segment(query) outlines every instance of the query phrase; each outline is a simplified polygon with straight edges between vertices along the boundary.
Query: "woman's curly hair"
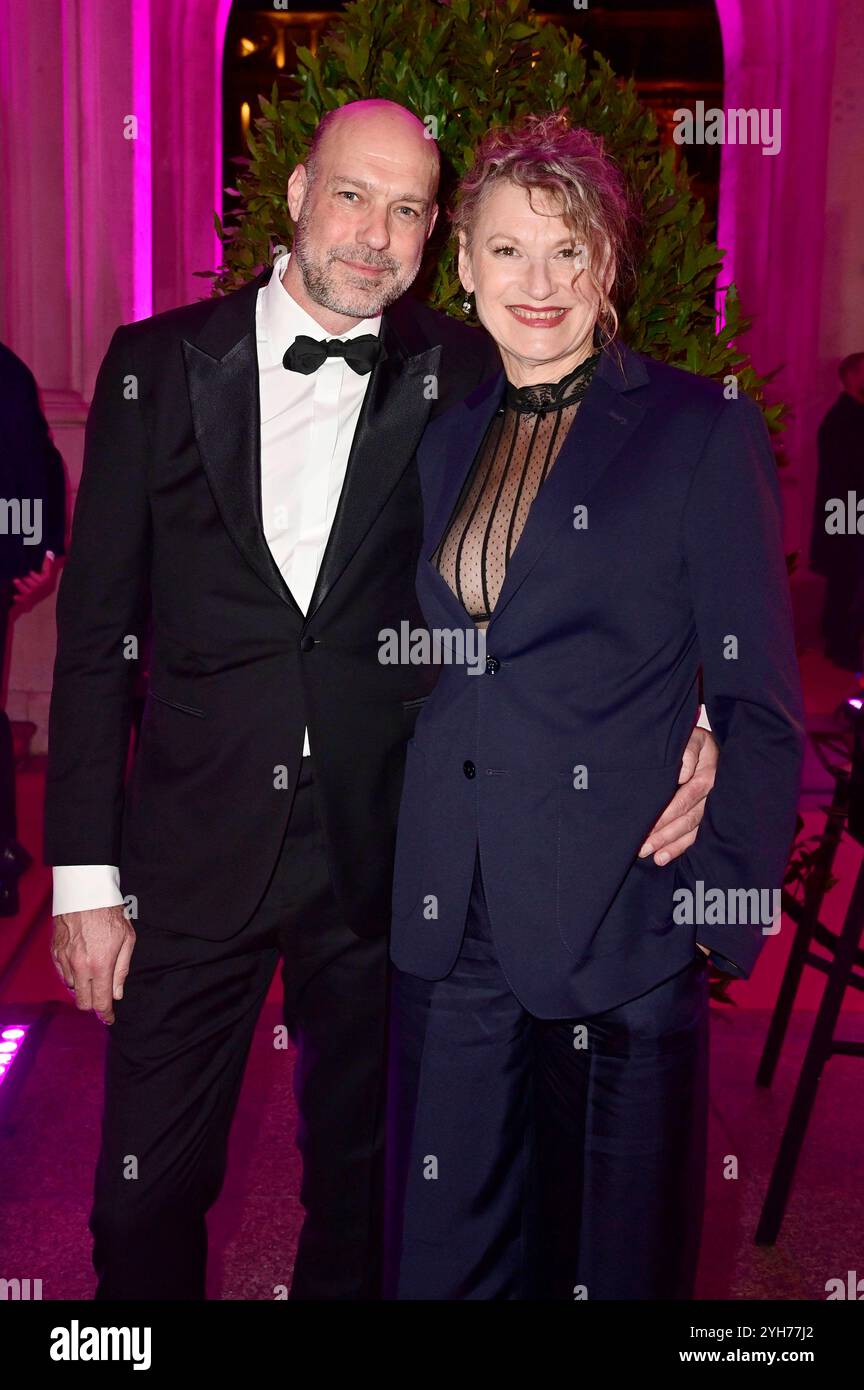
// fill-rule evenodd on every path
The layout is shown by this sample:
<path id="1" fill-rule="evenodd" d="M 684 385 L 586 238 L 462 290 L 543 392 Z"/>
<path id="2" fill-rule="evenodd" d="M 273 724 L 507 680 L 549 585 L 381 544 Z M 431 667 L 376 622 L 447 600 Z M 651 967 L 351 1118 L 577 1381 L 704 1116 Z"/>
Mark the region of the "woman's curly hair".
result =
<path id="1" fill-rule="evenodd" d="M 479 210 L 492 188 L 504 180 L 526 190 L 530 201 L 534 190 L 541 190 L 559 207 L 561 217 L 577 242 L 585 243 L 587 255 L 585 266 L 600 300 L 598 322 L 604 342 L 611 342 L 618 330 L 618 309 L 634 289 L 635 273 L 634 232 L 637 214 L 624 178 L 616 163 L 605 151 L 602 138 L 569 123 L 566 109 L 545 115 L 529 115 L 506 127 L 493 127 L 476 147 L 474 162 L 457 187 L 451 219 L 454 233 L 470 249 Z"/>

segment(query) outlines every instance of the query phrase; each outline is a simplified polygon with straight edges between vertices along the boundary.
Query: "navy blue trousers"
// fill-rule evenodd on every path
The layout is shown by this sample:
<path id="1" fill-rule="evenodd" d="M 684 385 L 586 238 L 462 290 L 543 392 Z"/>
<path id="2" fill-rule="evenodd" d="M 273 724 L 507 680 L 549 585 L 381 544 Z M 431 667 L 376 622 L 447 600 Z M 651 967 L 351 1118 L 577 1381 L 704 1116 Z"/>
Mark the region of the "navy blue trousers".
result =
<path id="1" fill-rule="evenodd" d="M 691 1298 L 698 1255 L 705 1185 L 708 1064 L 708 973 L 704 955 L 642 996 L 584 1020 L 539 1020 L 526 1011 L 512 991 L 498 963 L 478 862 L 462 948 L 451 974 L 435 982 L 394 972 L 388 1117 L 387 1248 L 386 1297 L 399 1300 L 532 1299 L 654 1300 Z"/>

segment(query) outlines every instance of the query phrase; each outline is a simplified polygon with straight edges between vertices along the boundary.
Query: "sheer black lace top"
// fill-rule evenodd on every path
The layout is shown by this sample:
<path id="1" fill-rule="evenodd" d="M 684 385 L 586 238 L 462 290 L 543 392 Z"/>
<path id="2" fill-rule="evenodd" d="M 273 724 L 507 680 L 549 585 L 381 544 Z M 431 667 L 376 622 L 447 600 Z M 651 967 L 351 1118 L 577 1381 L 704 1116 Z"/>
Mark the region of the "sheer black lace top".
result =
<path id="1" fill-rule="evenodd" d="M 521 536 L 533 502 L 554 464 L 599 362 L 599 351 L 558 382 L 517 388 L 508 382 L 502 401 L 486 433 L 439 546 L 431 560 L 474 622 L 487 622 L 491 617 L 505 579 L 507 567 Z"/>

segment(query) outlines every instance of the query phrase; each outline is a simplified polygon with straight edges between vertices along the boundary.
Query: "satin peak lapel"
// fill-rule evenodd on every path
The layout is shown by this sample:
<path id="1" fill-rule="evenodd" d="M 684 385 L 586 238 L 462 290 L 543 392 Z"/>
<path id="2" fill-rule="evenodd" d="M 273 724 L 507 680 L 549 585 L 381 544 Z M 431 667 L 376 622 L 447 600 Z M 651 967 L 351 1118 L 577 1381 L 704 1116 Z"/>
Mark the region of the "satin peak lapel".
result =
<path id="1" fill-rule="evenodd" d="M 311 618 L 345 571 L 415 453 L 427 421 L 432 402 L 428 380 L 439 376 L 441 349 L 439 345 L 409 357 L 384 315 L 381 332 L 386 355 L 375 366 L 361 409 L 347 465 L 346 476 L 309 609 Z"/>
<path id="2" fill-rule="evenodd" d="M 249 565 L 278 597 L 302 614 L 273 558 L 263 531 L 261 500 L 260 419 L 257 349 L 254 325 L 255 297 L 262 277 L 219 304 L 198 342 L 182 342 L 194 433 L 213 496 L 227 531 Z"/>

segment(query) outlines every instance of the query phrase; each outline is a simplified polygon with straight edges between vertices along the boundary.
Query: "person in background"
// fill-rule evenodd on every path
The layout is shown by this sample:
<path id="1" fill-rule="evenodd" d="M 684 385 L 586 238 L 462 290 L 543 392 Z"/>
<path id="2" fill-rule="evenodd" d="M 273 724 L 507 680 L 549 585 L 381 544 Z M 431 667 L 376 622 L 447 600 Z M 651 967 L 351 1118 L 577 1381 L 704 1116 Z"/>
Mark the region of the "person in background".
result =
<path id="1" fill-rule="evenodd" d="M 4 442 L 0 458 L 0 646 L 5 653 L 11 618 L 18 611 L 44 597 L 52 587 L 57 562 L 64 549 L 65 513 L 65 479 L 61 456 L 50 439 L 47 424 L 40 408 L 36 383 L 28 367 L 8 348 L 0 343 L 0 438 Z M 18 880 L 33 859 L 17 839 L 14 749 L 10 722 L 4 708 L 0 710 L 0 916 L 14 916 L 19 907 Z"/>
<path id="2" fill-rule="evenodd" d="M 833 499 L 840 499 L 845 508 L 849 492 L 864 496 L 864 353 L 860 351 L 845 358 L 838 367 L 842 390 L 822 421 L 818 433 L 819 466 L 811 545 L 811 568 L 827 580 L 822 622 L 825 654 L 832 663 L 861 676 L 864 656 L 864 534 L 833 532 L 826 528 L 828 503 Z"/>

